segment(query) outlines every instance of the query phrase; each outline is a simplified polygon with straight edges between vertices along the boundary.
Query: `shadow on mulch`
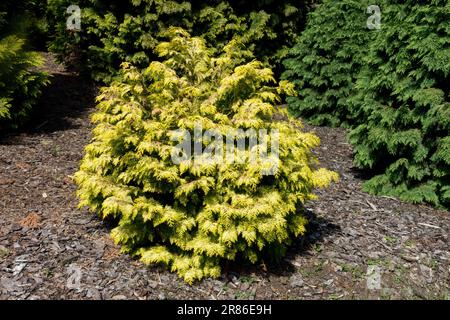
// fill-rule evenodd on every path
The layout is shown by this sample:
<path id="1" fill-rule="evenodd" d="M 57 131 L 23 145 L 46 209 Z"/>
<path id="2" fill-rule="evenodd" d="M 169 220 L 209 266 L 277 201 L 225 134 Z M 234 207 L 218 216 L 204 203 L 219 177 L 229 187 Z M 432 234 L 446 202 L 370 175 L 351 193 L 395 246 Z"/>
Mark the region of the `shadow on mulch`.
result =
<path id="1" fill-rule="evenodd" d="M 297 256 L 301 256 L 310 255 L 311 250 L 325 238 L 341 230 L 341 227 L 331 222 L 327 219 L 322 217 L 318 217 L 312 210 L 308 209 L 303 213 L 308 220 L 307 231 L 305 235 L 295 240 L 288 250 L 285 256 L 279 261 L 271 261 L 269 257 L 263 257 L 262 261 L 256 264 L 252 264 L 245 260 L 238 258 L 234 261 L 225 261 L 222 267 L 223 276 L 228 280 L 233 276 L 238 278 L 243 277 L 247 277 L 253 274 L 263 277 L 276 276 L 289 276 L 296 272 L 295 267 L 288 261 Z M 112 218 L 108 218 L 103 220 L 99 228 L 106 230 L 110 233 L 112 229 L 118 225 L 118 219 Z M 149 267 L 155 270 L 165 270 L 159 266 Z M 92 220 L 102 220 L 97 216 L 92 214 Z M 262 262 L 264 260 L 264 268 Z"/>
<path id="2" fill-rule="evenodd" d="M 374 174 L 373 172 L 370 172 L 367 170 L 362 169 L 355 166 L 353 166 L 350 168 L 350 172 L 354 178 L 362 181 L 366 181 L 372 178 L 373 178 Z"/>
<path id="3" fill-rule="evenodd" d="M 15 144 L 15 139 L 9 138 L 23 134 L 42 134 L 58 132 L 77 128 L 82 125 L 76 120 L 81 118 L 84 113 L 95 105 L 95 98 L 98 90 L 90 80 L 81 77 L 74 73 L 52 73 L 50 79 L 50 83 L 43 91 L 40 99 L 38 103 L 34 108 L 27 123 L 19 129 L 2 132 L 0 140 L 0 144 Z"/>
<path id="4" fill-rule="evenodd" d="M 226 276 L 231 276 L 233 275 L 237 277 L 248 276 L 252 274 L 256 274 L 260 276 L 268 276 L 272 275 L 277 276 L 290 276 L 296 272 L 296 268 L 289 261 L 292 257 L 299 256 L 310 255 L 310 251 L 325 238 L 341 230 L 340 226 L 337 225 L 322 217 L 318 217 L 313 211 L 309 209 L 304 213 L 308 220 L 307 231 L 305 235 L 296 239 L 292 245 L 289 248 L 285 256 L 279 262 L 266 260 L 264 267 L 261 265 L 253 265 L 248 262 L 239 261 L 239 260 L 229 263 L 224 269 Z"/>

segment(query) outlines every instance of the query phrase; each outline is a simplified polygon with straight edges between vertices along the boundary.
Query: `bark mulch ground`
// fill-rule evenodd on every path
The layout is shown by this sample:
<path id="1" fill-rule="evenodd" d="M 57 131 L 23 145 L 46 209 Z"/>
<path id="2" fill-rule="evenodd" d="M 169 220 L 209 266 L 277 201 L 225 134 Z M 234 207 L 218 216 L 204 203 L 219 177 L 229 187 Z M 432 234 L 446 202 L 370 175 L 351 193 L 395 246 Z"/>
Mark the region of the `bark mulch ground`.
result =
<path id="1" fill-rule="evenodd" d="M 322 165 L 340 173 L 341 181 L 328 189 L 318 192 L 320 200 L 307 204 L 310 221 L 308 234 L 291 248 L 285 260 L 277 265 L 264 264 L 245 267 L 231 266 L 227 274 L 216 280 L 206 280 L 189 287 L 175 275 L 160 268 L 150 268 L 126 255 L 122 255 L 109 238 L 109 229 L 96 216 L 77 208 L 76 188 L 69 177 L 77 170 L 85 144 L 89 143 L 92 126 L 89 121 L 89 114 L 94 110 L 96 90 L 93 85 L 55 64 L 48 54 L 47 68 L 53 75 L 52 84 L 47 90 L 28 130 L 0 137 L 0 299 L 264 299 L 449 299 L 450 291 L 449 249 L 450 213 L 425 206 L 411 205 L 391 198 L 371 196 L 361 191 L 362 179 L 352 165 L 352 149 L 345 139 L 345 131 L 341 129 L 306 127 L 321 136 L 322 144 L 316 151 Z"/>

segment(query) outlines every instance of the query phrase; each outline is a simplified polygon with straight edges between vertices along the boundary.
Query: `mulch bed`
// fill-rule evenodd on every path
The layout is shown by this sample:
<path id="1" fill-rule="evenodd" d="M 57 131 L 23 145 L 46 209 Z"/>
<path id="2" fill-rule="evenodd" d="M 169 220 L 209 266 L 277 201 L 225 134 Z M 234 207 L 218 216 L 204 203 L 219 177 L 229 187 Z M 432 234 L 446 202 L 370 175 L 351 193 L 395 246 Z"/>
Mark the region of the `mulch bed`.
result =
<path id="1" fill-rule="evenodd" d="M 345 139 L 346 130 L 306 126 L 306 130 L 315 131 L 323 142 L 316 152 L 323 166 L 339 172 L 340 182 L 323 191 L 318 191 L 319 200 L 308 204 L 308 214 L 311 220 L 307 235 L 295 243 L 282 263 L 242 267 L 231 266 L 226 275 L 216 280 L 210 279 L 188 286 L 175 275 L 161 268 L 150 268 L 126 255 L 121 254 L 109 237 L 109 228 L 94 215 L 77 208 L 76 188 L 70 177 L 77 170 L 85 145 L 89 143 L 92 126 L 88 120 L 95 104 L 96 88 L 91 84 L 53 62 L 49 54 L 46 69 L 53 74 L 52 85 L 47 89 L 28 129 L 23 132 L 10 133 L 0 138 L 0 299 L 367 299 L 450 299 L 450 252 L 449 248 L 450 214 L 430 207 L 408 204 L 392 198 L 371 196 L 361 191 L 363 180 L 352 165 L 352 149 Z"/>

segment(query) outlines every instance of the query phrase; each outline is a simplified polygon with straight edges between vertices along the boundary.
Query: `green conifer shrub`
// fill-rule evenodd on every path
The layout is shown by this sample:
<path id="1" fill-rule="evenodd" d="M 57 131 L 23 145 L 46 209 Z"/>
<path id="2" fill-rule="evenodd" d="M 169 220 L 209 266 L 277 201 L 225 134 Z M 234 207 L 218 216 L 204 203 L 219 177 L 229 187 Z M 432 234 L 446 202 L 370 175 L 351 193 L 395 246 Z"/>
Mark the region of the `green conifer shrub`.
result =
<path id="1" fill-rule="evenodd" d="M 292 114 L 303 117 L 317 125 L 341 125 L 353 128 L 348 138 L 355 147 L 355 164 L 374 176 L 363 186 L 367 192 L 393 196 L 416 203 L 426 202 L 438 206 L 449 207 L 450 186 L 449 107 L 449 74 L 450 64 L 449 41 L 449 1 L 418 2 L 414 1 L 393 1 L 379 3 L 381 10 L 381 30 L 368 30 L 366 23 L 368 2 L 346 0 L 337 2 L 325 1 L 310 16 L 307 28 L 285 62 L 287 70 L 282 77 L 295 83 L 299 96 L 288 98 L 289 108 Z"/>
<path id="2" fill-rule="evenodd" d="M 139 0 L 113 1 L 81 0 L 77 3 L 82 10 L 81 30 L 77 32 L 67 30 L 66 23 L 68 16 L 66 10 L 73 3 L 69 0 L 49 0 L 49 14 L 54 35 L 49 48 L 57 54 L 61 61 L 74 64 L 91 74 L 95 80 L 109 82 L 116 73 L 123 61 L 129 62 L 139 68 L 143 68 L 158 57 L 153 50 L 163 38 L 164 31 L 171 26 L 182 27 L 197 36 L 204 36 L 211 47 L 216 47 L 219 53 L 231 39 L 238 38 L 259 59 L 271 64 L 279 64 L 281 58 L 293 43 L 298 32 L 302 29 L 304 18 L 310 1 L 285 0 L 281 1 L 255 1 L 251 4 L 240 1 L 198 0 L 185 1 L 181 0 Z"/>
<path id="3" fill-rule="evenodd" d="M 393 1 L 383 11 L 383 22 L 381 31 L 370 47 L 370 53 L 364 60 L 365 66 L 356 84 L 358 94 L 351 100 L 352 108 L 360 110 L 362 122 L 350 133 L 350 140 L 355 146 L 355 162 L 360 168 L 371 169 L 376 176 L 365 184 L 365 190 L 371 193 L 389 195 L 417 203 L 426 202 L 435 205 L 450 207 L 450 20 L 450 1 L 442 0 L 436 0 L 427 2 L 407 1 Z"/>
<path id="4" fill-rule="evenodd" d="M 358 110 L 352 110 L 349 105 L 348 100 L 354 92 L 354 84 L 363 64 L 363 58 L 368 52 L 370 42 L 378 32 L 369 30 L 367 26 L 367 20 L 369 16 L 366 12 L 371 1 L 349 0 L 340 1 L 326 0 L 309 14 L 307 26 L 295 45 L 290 51 L 287 59 L 283 62 L 286 70 L 281 78 L 287 79 L 296 85 L 298 95 L 287 99 L 288 104 L 291 114 L 302 117 L 311 124 L 335 126 L 352 124 L 359 119 Z"/>
<path id="5" fill-rule="evenodd" d="M 42 64 L 43 60 L 39 54 L 31 51 L 25 39 L 33 25 L 28 9 L 37 4 L 33 1 L 25 1 L 21 2 L 6 0 L 0 3 L 0 130 L 7 128 L 15 128 L 21 124 L 27 117 L 31 109 L 39 97 L 42 89 L 48 82 L 48 76 L 44 73 L 35 69 Z"/>
<path id="6" fill-rule="evenodd" d="M 248 47 L 257 59 L 266 63 L 274 68 L 281 69 L 281 62 L 287 54 L 288 50 L 293 46 L 297 37 L 304 28 L 307 13 L 313 2 L 309 0 L 282 0 L 261 0 L 257 1 L 233 0 L 210 0 L 200 2 L 202 5 L 198 14 L 195 5 L 196 1 L 192 1 L 194 8 L 194 23 L 193 30 L 196 35 L 205 37 L 211 46 L 217 47 L 219 51 L 232 39 L 237 39 Z"/>
<path id="7" fill-rule="evenodd" d="M 20 38 L 27 38 L 27 46 L 31 46 L 35 49 L 41 50 L 45 50 L 45 43 L 47 40 L 46 34 L 47 30 L 46 13 L 46 0 L 2 0 L 0 4 L 0 34 L 1 36 L 14 34 Z"/>
<path id="8" fill-rule="evenodd" d="M 101 91 L 97 112 L 92 116 L 96 126 L 92 143 L 86 147 L 86 154 L 75 177 L 82 206 L 88 206 L 104 219 L 113 218 L 119 224 L 112 232 L 112 237 L 122 248 L 148 264 L 163 264 L 181 276 L 189 283 L 207 277 L 216 277 L 221 274 L 221 262 L 241 258 L 255 263 L 265 253 L 280 257 L 294 238 L 304 233 L 307 221 L 300 210 L 305 201 L 316 198 L 312 192 L 314 188 L 327 186 L 338 175 L 320 167 L 310 151 L 320 143 L 316 135 L 301 132 L 299 122 L 294 119 L 278 121 L 272 119 L 275 113 L 282 113 L 287 117 L 286 111 L 276 109 L 273 104 L 278 102 L 280 93 L 293 93 L 293 87 L 285 81 L 274 87 L 273 73 L 257 61 L 239 65 L 234 64 L 241 48 L 235 40 L 225 47 L 223 54 L 216 56 L 201 38 L 191 37 L 186 31 L 170 28 L 170 42 L 162 42 L 155 48 L 163 62 L 153 62 L 143 72 L 125 62 L 119 78 Z M 219 139 L 209 139 L 194 132 L 199 126 L 222 136 L 232 133 L 238 141 L 247 141 L 252 137 L 244 133 L 249 129 L 266 129 L 270 132 L 279 131 L 279 163 L 273 175 L 263 175 L 264 170 L 272 168 L 277 159 L 270 156 L 271 161 L 249 161 L 254 150 L 247 147 L 236 149 L 234 155 L 242 161 L 209 161 L 211 157 L 186 152 L 181 162 L 174 162 L 171 157 L 181 151 L 177 147 L 180 137 L 176 130 L 186 130 L 194 139 L 194 148 L 200 144 L 200 151 L 214 146 L 218 156 L 229 145 L 219 143 Z M 255 146 L 261 151 L 261 141 Z M 271 139 L 269 145 L 274 145 L 275 141 Z"/>
<path id="9" fill-rule="evenodd" d="M 172 25 L 189 28 L 190 22 L 184 17 L 188 17 L 191 7 L 189 1 L 177 0 L 116 0 L 110 1 L 82 0 L 77 3 L 81 10 L 81 30 L 67 30 L 67 20 L 70 16 L 66 9 L 74 3 L 70 0 L 48 0 L 48 7 L 50 22 L 54 35 L 50 45 L 50 50 L 57 54 L 59 60 L 86 72 L 97 81 L 109 82 L 116 73 L 123 61 L 129 62 L 136 66 L 142 67 L 149 64 L 155 57 L 153 51 L 161 38 L 160 33 Z"/>
<path id="10" fill-rule="evenodd" d="M 15 128 L 22 124 L 37 101 L 41 93 L 42 88 L 48 83 L 48 76 L 44 73 L 36 70 L 35 68 L 41 65 L 43 61 L 42 57 L 37 53 L 24 50 L 24 45 L 25 41 L 14 36 L 8 36 L 0 40 L 0 129 L 11 128 Z"/>

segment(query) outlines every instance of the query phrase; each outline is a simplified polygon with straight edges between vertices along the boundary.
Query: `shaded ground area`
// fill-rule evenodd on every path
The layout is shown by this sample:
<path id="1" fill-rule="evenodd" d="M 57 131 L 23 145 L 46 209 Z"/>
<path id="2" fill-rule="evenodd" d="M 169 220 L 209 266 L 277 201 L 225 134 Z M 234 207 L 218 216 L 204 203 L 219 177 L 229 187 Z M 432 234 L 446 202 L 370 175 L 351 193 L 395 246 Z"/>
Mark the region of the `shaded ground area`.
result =
<path id="1" fill-rule="evenodd" d="M 375 197 L 361 192 L 361 181 L 352 166 L 352 150 L 345 140 L 345 131 L 340 129 L 306 127 L 322 137 L 322 145 L 316 152 L 323 165 L 340 173 L 341 181 L 326 190 L 318 192 L 320 200 L 309 204 L 308 211 L 311 221 L 308 235 L 293 246 L 284 261 L 277 265 L 265 265 L 242 267 L 231 266 L 226 276 L 216 280 L 208 280 L 189 286 L 176 276 L 160 268 L 148 268 L 126 255 L 122 255 L 109 238 L 107 227 L 94 216 L 77 208 L 76 189 L 70 177 L 77 169 L 85 145 L 89 142 L 91 126 L 88 115 L 93 111 L 95 92 L 92 85 L 54 64 L 49 57 L 47 67 L 54 76 L 29 130 L 0 137 L 0 299 L 237 299 L 355 299 L 368 298 L 449 299 L 450 293 L 449 247 L 450 219 L 449 212 L 404 203 L 391 198 Z"/>

